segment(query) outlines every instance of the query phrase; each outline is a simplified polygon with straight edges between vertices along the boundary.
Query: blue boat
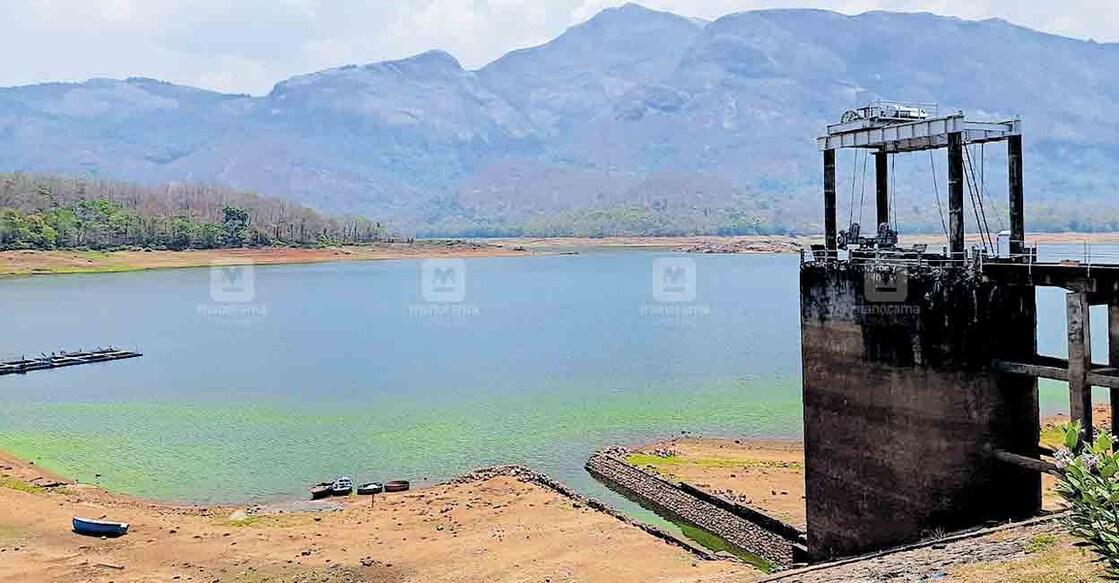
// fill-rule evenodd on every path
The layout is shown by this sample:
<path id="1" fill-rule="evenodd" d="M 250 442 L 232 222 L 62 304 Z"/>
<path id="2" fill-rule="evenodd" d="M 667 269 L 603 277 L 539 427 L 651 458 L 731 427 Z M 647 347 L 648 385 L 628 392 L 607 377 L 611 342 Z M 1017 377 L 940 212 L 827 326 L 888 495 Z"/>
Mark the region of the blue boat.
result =
<path id="1" fill-rule="evenodd" d="M 72 520 L 73 531 L 79 534 L 94 536 L 98 536 L 115 537 L 124 535 L 127 531 L 129 527 L 128 523 L 88 519 L 74 517 Z"/>

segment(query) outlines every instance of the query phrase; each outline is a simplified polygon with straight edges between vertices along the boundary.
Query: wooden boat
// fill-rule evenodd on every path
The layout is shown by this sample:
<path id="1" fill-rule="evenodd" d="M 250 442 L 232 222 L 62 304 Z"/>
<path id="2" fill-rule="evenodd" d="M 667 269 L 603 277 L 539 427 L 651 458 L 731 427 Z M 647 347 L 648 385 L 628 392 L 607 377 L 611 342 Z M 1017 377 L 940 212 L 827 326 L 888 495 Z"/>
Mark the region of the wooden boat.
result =
<path id="1" fill-rule="evenodd" d="M 373 495 L 384 491 L 385 487 L 381 482 L 371 482 L 357 486 L 357 495 Z"/>
<path id="2" fill-rule="evenodd" d="M 384 489 L 385 492 L 401 492 L 406 491 L 410 488 L 410 483 L 405 480 L 394 480 L 386 483 Z"/>
<path id="3" fill-rule="evenodd" d="M 94 536 L 115 537 L 125 535 L 129 527 L 128 523 L 109 521 L 89 519 L 73 517 L 72 522 L 73 531 L 79 534 Z"/>
<path id="4" fill-rule="evenodd" d="M 309 489 L 312 499 L 319 499 L 331 496 L 333 492 L 333 482 L 323 482 L 313 486 Z"/>
<path id="5" fill-rule="evenodd" d="M 335 496 L 349 495 L 353 490 L 353 481 L 347 476 L 341 476 L 332 484 L 332 494 Z"/>

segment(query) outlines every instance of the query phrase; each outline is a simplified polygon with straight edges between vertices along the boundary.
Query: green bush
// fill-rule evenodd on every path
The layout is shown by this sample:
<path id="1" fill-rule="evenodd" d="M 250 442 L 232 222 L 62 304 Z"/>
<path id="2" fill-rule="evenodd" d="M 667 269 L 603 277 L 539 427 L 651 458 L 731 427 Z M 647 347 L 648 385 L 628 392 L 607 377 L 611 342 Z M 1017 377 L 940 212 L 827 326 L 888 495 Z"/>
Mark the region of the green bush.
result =
<path id="1" fill-rule="evenodd" d="M 1066 524 L 1074 536 L 1083 540 L 1099 557 L 1105 563 L 1109 579 L 1119 580 L 1119 474 L 1119 460 L 1114 452 L 1115 438 L 1102 430 L 1091 443 L 1081 443 L 1081 427 L 1079 421 L 1063 426 L 1063 447 L 1056 455 L 1057 466 L 1061 476 L 1056 488 L 1060 496 L 1069 503 L 1070 509 Z"/>

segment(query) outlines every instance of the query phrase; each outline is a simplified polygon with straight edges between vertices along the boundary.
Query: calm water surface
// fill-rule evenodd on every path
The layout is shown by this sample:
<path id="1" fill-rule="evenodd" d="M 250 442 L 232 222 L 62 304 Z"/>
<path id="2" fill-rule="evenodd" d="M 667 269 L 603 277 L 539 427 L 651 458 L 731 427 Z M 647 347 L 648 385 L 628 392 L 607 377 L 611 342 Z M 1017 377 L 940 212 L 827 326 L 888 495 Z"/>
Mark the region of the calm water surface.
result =
<path id="1" fill-rule="evenodd" d="M 3 322 L 0 355 L 109 344 L 141 348 L 142 359 L 0 378 L 0 446 L 70 476 L 121 491 L 170 501 L 235 502 L 302 496 L 306 485 L 344 472 L 360 479 L 440 480 L 480 465 L 519 462 L 547 472 L 588 493 L 621 503 L 587 476 L 581 466 L 592 449 L 612 442 L 631 443 L 686 431 L 705 434 L 796 438 L 800 433 L 797 256 L 674 256 L 695 263 L 694 287 L 685 271 L 679 288 L 653 295 L 654 262 L 663 254 L 620 252 L 558 257 L 466 259 L 463 301 L 454 305 L 427 302 L 420 260 L 261 267 L 253 269 L 255 296 L 247 305 L 213 302 L 209 268 L 10 279 L 0 282 Z"/>
<path id="2" fill-rule="evenodd" d="M 584 492 L 636 512 L 636 507 L 595 483 L 581 468 L 588 453 L 606 443 L 634 443 L 681 433 L 796 439 L 801 433 L 797 257 L 790 255 L 677 255 L 630 251 L 542 257 L 469 259 L 462 263 L 465 285 L 433 288 L 420 260 L 255 267 L 251 303 L 214 302 L 210 268 L 0 280 L 0 354 L 11 355 L 111 344 L 142 349 L 142 359 L 0 378 L 0 446 L 69 476 L 124 492 L 171 501 L 208 502 L 264 501 L 305 495 L 305 485 L 346 472 L 358 479 L 442 480 L 482 464 L 519 463 L 546 471 Z M 1063 296 L 1052 290 L 1039 293 L 1041 350 L 1063 354 Z M 656 262 L 667 258 L 683 277 L 667 290 L 653 286 Z M 1063 385 L 1045 383 L 1042 408 L 1051 413 L 1068 407 Z M 1103 317 L 1095 317 L 1096 350 L 1104 350 Z M 694 285 L 687 263 L 694 262 Z"/>

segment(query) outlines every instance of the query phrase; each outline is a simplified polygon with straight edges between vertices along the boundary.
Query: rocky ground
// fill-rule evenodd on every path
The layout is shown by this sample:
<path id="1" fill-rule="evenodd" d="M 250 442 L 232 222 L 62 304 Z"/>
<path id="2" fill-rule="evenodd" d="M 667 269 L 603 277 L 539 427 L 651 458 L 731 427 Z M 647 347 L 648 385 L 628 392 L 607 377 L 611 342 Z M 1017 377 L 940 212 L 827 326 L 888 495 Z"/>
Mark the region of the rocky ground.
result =
<path id="1" fill-rule="evenodd" d="M 778 237 L 761 239 L 740 239 L 705 241 L 700 243 L 681 247 L 673 249 L 678 252 L 712 254 L 778 253 L 798 253 L 805 247 L 792 238 Z"/>
<path id="2" fill-rule="evenodd" d="M 1087 551 L 1074 546 L 1058 520 L 1052 519 L 1040 523 L 994 532 L 985 536 L 930 543 L 921 547 L 830 566 L 793 571 L 764 580 L 773 583 L 838 583 L 948 581 L 983 583 L 998 581 L 1045 582 L 1078 582 L 1103 581 L 1102 574 Z"/>

